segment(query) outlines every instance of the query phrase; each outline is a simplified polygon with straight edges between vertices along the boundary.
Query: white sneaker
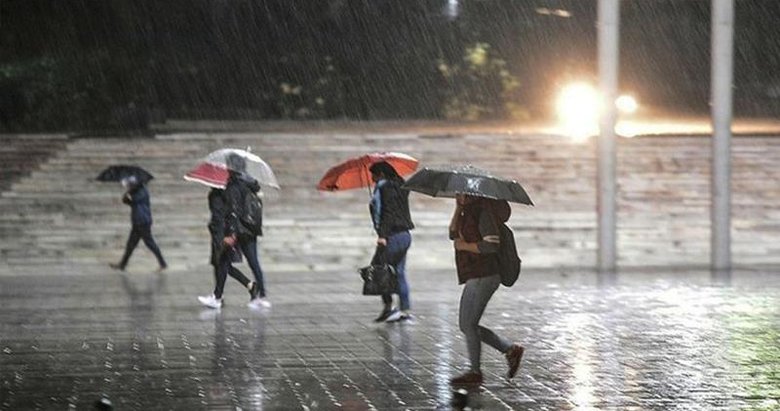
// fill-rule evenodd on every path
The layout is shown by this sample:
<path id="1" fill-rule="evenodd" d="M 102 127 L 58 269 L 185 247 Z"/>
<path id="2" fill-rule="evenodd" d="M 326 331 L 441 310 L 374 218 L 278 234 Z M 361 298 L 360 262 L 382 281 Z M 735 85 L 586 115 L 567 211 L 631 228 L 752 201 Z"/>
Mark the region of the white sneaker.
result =
<path id="1" fill-rule="evenodd" d="M 399 321 L 402 317 L 403 313 L 399 310 L 394 310 L 385 320 L 385 322 L 394 322 Z"/>
<path id="2" fill-rule="evenodd" d="M 199 296 L 197 297 L 201 304 L 202 304 L 210 308 L 218 309 L 222 307 L 222 298 L 218 299 L 212 294 L 213 295 L 205 296 Z"/>
<path id="3" fill-rule="evenodd" d="M 270 308 L 272 305 L 270 301 L 269 302 L 267 298 L 258 297 L 253 299 L 247 304 L 250 308 Z"/>

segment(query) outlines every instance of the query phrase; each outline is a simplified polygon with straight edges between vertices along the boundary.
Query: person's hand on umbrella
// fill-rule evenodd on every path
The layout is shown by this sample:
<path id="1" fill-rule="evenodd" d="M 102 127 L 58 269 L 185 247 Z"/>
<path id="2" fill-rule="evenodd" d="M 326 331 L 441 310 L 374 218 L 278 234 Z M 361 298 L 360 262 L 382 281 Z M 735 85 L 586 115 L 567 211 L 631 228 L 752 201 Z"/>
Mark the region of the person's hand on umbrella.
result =
<path id="1" fill-rule="evenodd" d="M 383 238 L 379 237 L 376 242 L 377 244 L 378 245 L 385 246 L 387 245 L 387 241 L 386 238 Z"/>
<path id="2" fill-rule="evenodd" d="M 231 235 L 233 236 L 228 236 L 224 237 L 223 242 L 225 244 L 232 247 L 233 246 L 235 245 L 237 240 L 236 239 L 235 235 Z"/>

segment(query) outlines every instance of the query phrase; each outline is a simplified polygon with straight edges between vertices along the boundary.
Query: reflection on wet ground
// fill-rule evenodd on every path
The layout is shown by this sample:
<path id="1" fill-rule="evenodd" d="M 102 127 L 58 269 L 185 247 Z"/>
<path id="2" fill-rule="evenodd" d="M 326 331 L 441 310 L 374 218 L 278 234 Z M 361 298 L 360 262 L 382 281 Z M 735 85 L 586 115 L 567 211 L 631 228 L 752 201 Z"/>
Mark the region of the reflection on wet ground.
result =
<path id="1" fill-rule="evenodd" d="M 395 324 L 373 324 L 380 309 L 378 298 L 360 296 L 358 276 L 350 272 L 268 275 L 272 309 L 253 311 L 245 306 L 246 294 L 233 281 L 227 285 L 225 306 L 219 312 L 198 307 L 195 295 L 208 293 L 212 276 L 208 270 L 184 273 L 80 275 L 76 273 L 46 277 L 0 277 L 0 409 L 88 409 L 104 397 L 117 409 L 447 409 L 459 404 L 486 410 L 503 409 L 563 410 L 572 409 L 668 410 L 673 409 L 730 410 L 735 409 L 780 410 L 780 272 L 640 272 L 609 274 L 582 272 L 525 272 L 515 288 L 501 288 L 488 308 L 483 322 L 528 347 L 518 378 L 510 382 L 504 381 L 505 359 L 486 346 L 483 356 L 484 387 L 468 394 L 453 394 L 447 379 L 465 369 L 465 345 L 455 321 L 459 290 L 451 272 L 416 272 L 410 267 L 414 321 Z"/>

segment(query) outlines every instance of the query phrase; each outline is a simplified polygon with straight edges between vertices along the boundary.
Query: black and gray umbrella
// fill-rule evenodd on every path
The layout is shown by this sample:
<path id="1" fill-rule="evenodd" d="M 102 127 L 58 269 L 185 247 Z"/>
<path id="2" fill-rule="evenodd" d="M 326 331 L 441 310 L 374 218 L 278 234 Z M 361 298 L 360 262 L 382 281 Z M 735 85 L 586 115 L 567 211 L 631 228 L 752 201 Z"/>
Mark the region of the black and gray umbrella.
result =
<path id="1" fill-rule="evenodd" d="M 409 190 L 418 192 L 435 197 L 446 197 L 453 198 L 458 194 L 463 194 L 486 198 L 503 200 L 528 205 L 533 205 L 533 203 L 521 185 L 513 180 L 508 180 L 494 176 L 490 172 L 469 165 L 442 169 L 435 169 L 425 168 L 419 171 L 406 181 L 403 187 Z"/>
<path id="2" fill-rule="evenodd" d="M 132 176 L 134 176 L 141 184 L 145 184 L 149 181 L 154 178 L 149 172 L 140 167 L 132 165 L 113 165 L 108 167 L 97 176 L 96 180 L 104 182 L 119 182 Z"/>

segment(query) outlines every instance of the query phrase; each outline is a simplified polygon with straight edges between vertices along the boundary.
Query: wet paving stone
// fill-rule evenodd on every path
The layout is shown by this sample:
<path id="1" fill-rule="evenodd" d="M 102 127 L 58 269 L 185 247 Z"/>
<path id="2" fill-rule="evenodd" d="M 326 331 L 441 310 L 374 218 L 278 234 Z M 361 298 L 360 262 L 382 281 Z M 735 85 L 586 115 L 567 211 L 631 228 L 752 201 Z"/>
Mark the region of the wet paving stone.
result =
<path id="1" fill-rule="evenodd" d="M 467 367 L 465 343 L 457 326 L 458 287 L 453 272 L 416 272 L 410 267 L 414 321 L 379 325 L 372 321 L 380 309 L 378 298 L 359 296 L 360 280 L 351 272 L 283 274 L 268 273 L 268 286 L 273 308 L 253 311 L 245 306 L 248 297 L 236 282 L 228 282 L 224 307 L 218 311 L 200 308 L 195 297 L 210 292 L 212 275 L 207 269 L 159 274 L 107 272 L 100 275 L 69 272 L 37 277 L 0 276 L 0 410 L 47 409 L 90 409 L 103 397 L 117 409 L 126 409 L 419 410 L 451 409 L 459 401 L 472 409 L 565 410 L 780 410 L 780 272 L 740 271 L 725 277 L 702 272 L 631 272 L 608 275 L 546 271 L 524 273 L 516 287 L 500 289 L 488 306 L 483 323 L 527 347 L 519 375 L 509 383 L 501 377 L 507 369 L 503 357 L 488 347 L 483 350 L 484 386 L 462 398 L 454 396 L 447 380 Z"/>

